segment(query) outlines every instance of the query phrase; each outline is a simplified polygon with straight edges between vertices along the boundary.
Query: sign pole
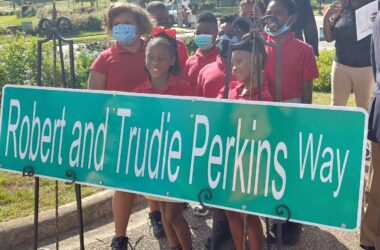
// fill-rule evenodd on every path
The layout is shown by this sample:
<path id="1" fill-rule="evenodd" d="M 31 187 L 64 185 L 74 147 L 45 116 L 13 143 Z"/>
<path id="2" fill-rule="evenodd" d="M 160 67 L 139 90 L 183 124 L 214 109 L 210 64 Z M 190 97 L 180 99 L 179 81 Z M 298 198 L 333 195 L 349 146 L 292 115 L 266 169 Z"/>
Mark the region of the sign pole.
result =
<path id="1" fill-rule="evenodd" d="M 264 16 L 263 18 L 257 19 L 252 20 L 248 18 L 244 17 L 240 17 L 235 20 L 232 25 L 236 27 L 236 23 L 243 21 L 247 23 L 249 27 L 249 33 L 243 36 L 242 41 L 237 44 L 228 44 L 227 64 L 226 69 L 227 69 L 225 81 L 224 99 L 228 99 L 228 90 L 230 78 L 231 66 L 231 60 L 232 48 L 241 46 L 250 41 L 252 41 L 253 62 L 256 62 L 256 68 L 252 70 L 257 70 L 259 73 L 257 78 L 258 84 L 258 92 L 259 100 L 261 100 L 262 72 L 262 68 L 258 61 L 258 56 L 256 52 L 256 48 L 255 44 L 260 41 L 262 43 L 266 46 L 276 48 L 276 92 L 275 101 L 281 102 L 281 45 L 274 43 L 270 43 L 264 40 L 260 33 L 260 27 L 267 22 L 273 22 L 278 24 L 278 19 L 273 16 Z M 286 222 L 290 219 L 291 213 L 289 208 L 285 205 L 282 205 L 275 208 L 277 215 L 283 215 L 283 210 L 284 208 L 287 212 L 288 217 L 285 221 L 279 220 L 274 221 L 277 225 L 277 249 L 281 249 L 282 239 L 282 224 Z M 269 250 L 270 250 L 270 242 L 267 236 L 267 246 Z M 266 220 L 267 224 L 267 234 L 269 231 L 269 225 L 268 227 L 269 219 Z M 250 87 L 250 97 L 252 97 L 252 85 Z M 257 8 L 257 1 L 255 1 L 254 8 Z M 253 84 L 253 77 L 251 77 L 251 85 Z M 246 237 L 245 233 L 243 237 Z"/>
<path id="2" fill-rule="evenodd" d="M 37 86 L 43 86 L 42 79 L 42 64 L 43 60 L 42 55 L 42 44 L 53 41 L 54 65 L 56 65 L 56 46 L 58 40 L 59 58 L 60 62 L 61 78 L 64 87 L 76 88 L 75 87 L 74 54 L 73 41 L 64 38 L 61 34 L 62 26 L 68 30 L 72 30 L 72 23 L 70 19 L 66 17 L 57 17 L 57 12 L 55 2 L 53 2 L 52 19 L 46 18 L 41 19 L 38 25 L 41 32 L 45 34 L 46 38 L 38 41 L 37 48 Z M 75 190 L 78 214 L 78 222 L 80 242 L 80 249 L 84 249 L 83 224 L 83 220 L 81 198 L 81 187 L 79 184 L 75 184 Z M 39 177 L 35 177 L 35 195 L 34 218 L 34 249 L 37 249 L 38 245 L 38 218 L 39 196 Z M 63 51 L 63 43 L 69 44 L 69 67 L 70 79 L 66 80 L 66 72 Z M 74 177 L 73 184 L 76 179 L 75 174 L 72 170 L 73 173 L 67 174 L 67 177 Z M 54 67 L 54 85 L 56 88 L 56 67 Z M 58 245 L 58 237 L 59 229 L 57 220 L 57 247 Z M 58 209 L 56 209 L 56 218 L 58 221 Z M 56 199 L 58 199 L 58 190 L 56 190 Z M 34 176 L 34 168 L 33 171 Z"/>

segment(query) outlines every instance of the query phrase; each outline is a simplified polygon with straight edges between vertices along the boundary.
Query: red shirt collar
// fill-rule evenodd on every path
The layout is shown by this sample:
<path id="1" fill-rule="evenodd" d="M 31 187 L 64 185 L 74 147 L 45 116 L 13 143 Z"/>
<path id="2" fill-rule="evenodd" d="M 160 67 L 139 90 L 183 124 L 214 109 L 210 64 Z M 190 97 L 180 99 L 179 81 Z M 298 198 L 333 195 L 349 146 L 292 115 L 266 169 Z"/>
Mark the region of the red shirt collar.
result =
<path id="1" fill-rule="evenodd" d="M 254 97 L 258 95 L 258 85 L 254 86 L 254 87 L 251 94 L 251 91 L 248 91 L 243 94 L 241 94 L 242 91 L 244 87 L 244 83 L 239 81 L 238 80 L 236 87 L 237 85 L 236 90 L 237 98 L 239 99 L 243 99 L 247 100 L 252 98 L 249 97 L 255 98 Z M 265 83 L 266 84 L 264 80 L 261 84 L 262 87 Z"/>
<path id="2" fill-rule="evenodd" d="M 176 77 L 171 74 L 169 74 L 168 82 L 165 84 L 164 88 L 163 88 L 159 90 L 155 89 L 154 85 L 148 80 L 147 79 L 145 89 L 154 92 L 160 93 L 164 93 L 171 89 L 172 87 L 176 86 L 177 82 L 177 81 Z"/>
<path id="3" fill-rule="evenodd" d="M 211 51 L 207 51 L 207 53 L 205 53 L 200 49 L 198 48 L 195 53 L 195 56 L 200 57 L 206 58 L 211 56 L 212 57 L 218 55 L 218 50 L 214 45 L 214 47 Z"/>
<path id="4" fill-rule="evenodd" d="M 134 52 L 132 52 L 128 50 L 119 43 L 117 41 L 114 46 L 115 46 L 116 51 L 121 54 L 128 53 L 134 54 Z M 136 52 L 135 53 L 137 53 L 143 50 L 144 50 L 144 40 L 140 39 L 141 41 L 141 45 L 138 51 Z"/>

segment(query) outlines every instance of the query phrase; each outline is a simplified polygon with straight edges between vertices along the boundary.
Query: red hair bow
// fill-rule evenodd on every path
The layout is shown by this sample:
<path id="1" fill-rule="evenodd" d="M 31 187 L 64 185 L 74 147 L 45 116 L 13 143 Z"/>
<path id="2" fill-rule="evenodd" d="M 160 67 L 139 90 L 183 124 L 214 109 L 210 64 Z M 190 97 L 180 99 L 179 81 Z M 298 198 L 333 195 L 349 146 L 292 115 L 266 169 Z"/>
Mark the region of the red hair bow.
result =
<path id="1" fill-rule="evenodd" d="M 175 38 L 176 34 L 176 30 L 175 29 L 167 28 L 166 28 L 162 26 L 157 26 L 159 27 L 154 27 L 152 30 L 152 32 L 153 36 L 157 36 L 162 33 L 164 33 L 168 36 L 172 38 Z"/>

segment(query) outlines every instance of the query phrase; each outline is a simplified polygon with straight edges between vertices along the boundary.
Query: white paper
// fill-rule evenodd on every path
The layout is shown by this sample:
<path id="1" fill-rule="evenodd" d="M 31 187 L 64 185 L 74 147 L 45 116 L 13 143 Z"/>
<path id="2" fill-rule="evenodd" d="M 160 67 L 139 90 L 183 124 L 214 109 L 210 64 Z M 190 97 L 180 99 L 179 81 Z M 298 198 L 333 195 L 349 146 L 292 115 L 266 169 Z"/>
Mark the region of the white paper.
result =
<path id="1" fill-rule="evenodd" d="M 359 41 L 364 38 L 371 34 L 372 34 L 373 23 L 371 19 L 372 14 L 378 11 L 378 1 L 376 0 L 360 8 L 355 11 L 356 19 L 356 21 L 357 41 Z"/>

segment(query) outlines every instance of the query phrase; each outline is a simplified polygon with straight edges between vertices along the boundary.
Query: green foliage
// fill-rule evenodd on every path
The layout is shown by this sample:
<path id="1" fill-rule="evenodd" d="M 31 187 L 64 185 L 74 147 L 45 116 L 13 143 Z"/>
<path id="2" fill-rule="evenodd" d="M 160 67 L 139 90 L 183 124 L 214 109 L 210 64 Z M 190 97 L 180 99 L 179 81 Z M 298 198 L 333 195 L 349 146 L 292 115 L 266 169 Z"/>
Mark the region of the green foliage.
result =
<path id="1" fill-rule="evenodd" d="M 0 26 L 0 34 L 1 36 L 5 35 L 9 35 L 12 34 L 10 30 L 5 27 Z"/>
<path id="2" fill-rule="evenodd" d="M 197 46 L 196 46 L 194 41 L 194 37 L 190 36 L 188 36 L 181 39 L 184 41 L 184 42 L 186 46 L 189 56 L 193 55 L 195 52 L 197 48 Z"/>
<path id="3" fill-rule="evenodd" d="M 16 12 L 17 17 L 19 18 L 32 17 L 36 16 L 37 12 L 37 9 L 35 7 L 28 5 L 22 5 L 21 8 L 21 10 L 17 11 Z"/>
<path id="4" fill-rule="evenodd" d="M 4 84 L 25 84 L 30 83 L 30 79 L 35 79 L 36 74 L 33 74 L 33 71 L 30 69 L 36 68 L 36 61 L 37 47 L 35 41 L 28 40 L 28 42 L 25 38 L 17 37 L 10 40 L 10 42 L 3 45 L 2 49 L 0 51 L 0 84 L 1 88 Z"/>
<path id="5" fill-rule="evenodd" d="M 73 31 L 65 34 L 76 34 L 80 32 L 89 31 L 101 31 L 103 30 L 102 25 L 102 20 L 100 16 L 98 15 L 90 15 L 72 14 L 74 15 L 69 16 L 73 24 Z"/>
<path id="6" fill-rule="evenodd" d="M 335 54 L 335 50 L 324 50 L 322 51 L 321 51 L 317 61 L 319 72 L 319 78 L 314 81 L 314 85 L 313 89 L 316 91 L 323 92 L 331 92 L 331 68 L 333 60 Z"/>
<path id="7" fill-rule="evenodd" d="M 4 44 L 0 51 L 0 84 L 1 88 L 5 84 L 30 85 L 37 85 L 37 39 L 29 39 L 22 37 L 14 37 Z M 82 88 L 86 88 L 90 65 L 94 60 L 99 52 L 110 46 L 110 41 L 104 42 L 94 42 L 79 46 L 75 52 L 75 61 L 76 87 Z M 54 66 L 53 55 L 54 55 L 52 43 L 44 44 L 42 54 L 42 69 L 41 73 L 42 79 L 42 85 L 47 86 L 65 86 L 61 76 L 59 56 L 57 52 L 56 72 L 55 77 L 54 76 Z M 66 72 L 65 71 L 66 85 L 70 86 L 72 81 L 71 82 L 69 71 L 69 58 L 67 53 L 65 53 L 64 57 Z"/>

